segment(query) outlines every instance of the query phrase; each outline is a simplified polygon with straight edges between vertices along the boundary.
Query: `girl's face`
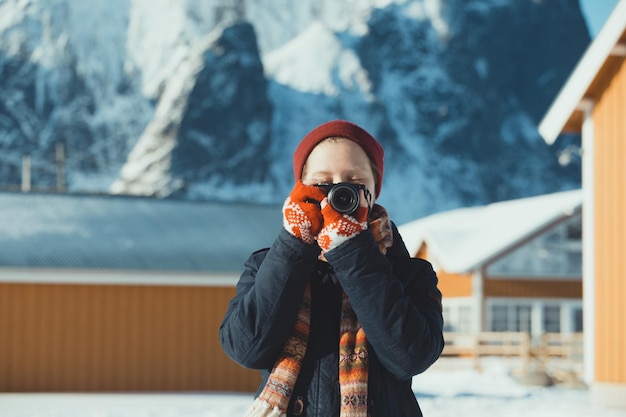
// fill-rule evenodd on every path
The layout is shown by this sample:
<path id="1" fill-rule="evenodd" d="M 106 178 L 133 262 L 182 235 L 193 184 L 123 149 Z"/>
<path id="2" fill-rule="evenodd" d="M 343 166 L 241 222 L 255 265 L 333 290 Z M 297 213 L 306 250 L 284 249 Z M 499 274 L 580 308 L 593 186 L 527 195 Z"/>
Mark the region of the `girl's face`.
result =
<path id="1" fill-rule="evenodd" d="M 333 183 L 346 182 L 365 185 L 374 199 L 375 195 L 375 180 L 372 165 L 365 151 L 357 144 L 349 139 L 341 138 L 330 138 L 319 143 L 310 153 L 303 168 L 302 181 L 305 185 L 313 185 L 323 183 Z M 368 205 L 362 195 L 361 202 L 362 207 Z"/>

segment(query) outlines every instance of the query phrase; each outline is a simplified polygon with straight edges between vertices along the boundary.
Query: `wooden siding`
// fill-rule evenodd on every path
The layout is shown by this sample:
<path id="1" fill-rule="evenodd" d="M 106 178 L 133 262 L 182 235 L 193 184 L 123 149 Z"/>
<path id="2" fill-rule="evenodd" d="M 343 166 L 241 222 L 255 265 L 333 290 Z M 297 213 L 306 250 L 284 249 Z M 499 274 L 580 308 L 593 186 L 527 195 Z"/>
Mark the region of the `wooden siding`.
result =
<path id="1" fill-rule="evenodd" d="M 437 271 L 438 283 L 438 287 L 444 298 L 449 297 L 469 297 L 473 295 L 472 284 L 472 274 L 466 274 L 448 273 L 443 270 Z M 431 261 L 428 258 L 429 252 L 428 247 L 424 242 L 413 256 Z"/>
<path id="2" fill-rule="evenodd" d="M 235 289 L 227 287 L 203 287 L 97 285 L 0 283 L 0 392 L 77 391 L 255 391 L 260 381 L 259 372 L 244 369 L 235 364 L 222 352 L 218 339 L 218 328 Z"/>
<path id="3" fill-rule="evenodd" d="M 582 281 L 558 280 L 519 279 L 502 278 L 500 279 L 486 278 L 483 285 L 484 298 L 493 297 L 535 298 L 565 298 L 582 299 Z"/>
<path id="4" fill-rule="evenodd" d="M 416 254 L 412 255 L 415 257 L 424 259 L 428 259 L 428 248 L 426 244 L 424 243 L 422 243 Z"/>
<path id="5" fill-rule="evenodd" d="M 472 274 L 459 274 L 447 273 L 444 271 L 440 271 L 437 273 L 439 281 L 438 287 L 442 293 L 444 299 L 448 297 L 469 297 L 473 295 L 472 285 L 473 281 Z"/>
<path id="6" fill-rule="evenodd" d="M 605 80 L 604 93 L 598 98 L 593 113 L 594 126 L 595 226 L 595 364 L 596 382 L 626 382 L 626 336 L 625 330 L 626 316 L 626 125 L 626 65 L 622 56 L 619 66 Z"/>
<path id="7" fill-rule="evenodd" d="M 596 75 L 587 88 L 584 94 L 584 98 L 593 100 L 597 103 L 599 98 L 602 96 L 607 88 L 607 84 L 619 73 L 623 64 L 624 57 L 616 54 L 607 56 L 605 60 L 602 64 Z M 580 134 L 582 130 L 582 126 L 584 118 L 584 112 L 580 107 L 572 112 L 562 129 L 562 133 L 569 133 Z M 624 31 L 617 43 L 619 45 L 626 45 L 626 31 Z M 616 120 L 621 120 L 623 114 L 622 112 Z"/>

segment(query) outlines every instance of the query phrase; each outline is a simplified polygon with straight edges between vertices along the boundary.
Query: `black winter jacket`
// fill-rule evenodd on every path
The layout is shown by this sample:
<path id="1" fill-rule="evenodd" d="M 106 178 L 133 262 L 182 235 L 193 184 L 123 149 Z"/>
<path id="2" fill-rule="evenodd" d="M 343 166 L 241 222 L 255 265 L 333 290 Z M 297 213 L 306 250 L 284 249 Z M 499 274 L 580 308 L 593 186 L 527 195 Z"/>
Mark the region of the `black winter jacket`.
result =
<path id="1" fill-rule="evenodd" d="M 262 370 L 262 382 L 257 395 L 262 389 L 284 343 L 291 333 L 307 282 L 311 281 L 312 300 L 309 344 L 288 410 L 291 417 L 294 401 L 305 403 L 302 416 L 329 417 L 339 416 L 340 402 L 338 371 L 339 328 L 342 290 L 346 292 L 367 336 L 369 353 L 368 412 L 372 417 L 413 417 L 422 415 L 411 387 L 412 377 L 424 371 L 437 360 L 443 348 L 441 301 L 436 275 L 427 261 L 410 257 L 394 225 L 394 243 L 385 256 L 381 254 L 371 232 L 367 230 L 325 254 L 328 263 L 318 260 L 319 247 L 305 243 L 282 230 L 270 248 L 253 253 L 248 260 L 220 329 L 220 340 L 227 355 L 242 366 Z"/>

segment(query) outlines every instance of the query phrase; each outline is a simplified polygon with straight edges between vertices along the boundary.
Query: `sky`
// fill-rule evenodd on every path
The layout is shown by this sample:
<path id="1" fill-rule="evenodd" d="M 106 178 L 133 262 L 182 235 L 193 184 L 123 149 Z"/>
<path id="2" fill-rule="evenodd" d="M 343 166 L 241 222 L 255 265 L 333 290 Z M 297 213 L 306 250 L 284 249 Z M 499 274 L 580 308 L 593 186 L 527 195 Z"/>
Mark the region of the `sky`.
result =
<path id="1" fill-rule="evenodd" d="M 590 34 L 594 38 L 602 27 L 604 23 L 619 0 L 579 0 L 583 14 L 586 18 Z"/>

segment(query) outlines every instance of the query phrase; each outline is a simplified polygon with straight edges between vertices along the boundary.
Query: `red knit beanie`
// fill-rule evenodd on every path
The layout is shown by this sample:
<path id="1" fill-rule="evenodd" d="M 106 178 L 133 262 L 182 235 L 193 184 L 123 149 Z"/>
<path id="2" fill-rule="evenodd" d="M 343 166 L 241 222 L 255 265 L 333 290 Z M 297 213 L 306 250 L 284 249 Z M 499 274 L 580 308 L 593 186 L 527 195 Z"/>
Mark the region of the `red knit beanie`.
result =
<path id="1" fill-rule="evenodd" d="M 353 123 L 343 120 L 334 120 L 318 126 L 308 133 L 299 144 L 294 153 L 293 160 L 294 176 L 296 181 L 300 180 L 304 165 L 309 155 L 315 146 L 325 139 L 332 137 L 342 137 L 350 140 L 361 146 L 376 169 L 376 173 L 375 196 L 378 197 L 381 191 L 384 169 L 384 150 L 378 141 L 371 135 L 367 131 Z"/>

